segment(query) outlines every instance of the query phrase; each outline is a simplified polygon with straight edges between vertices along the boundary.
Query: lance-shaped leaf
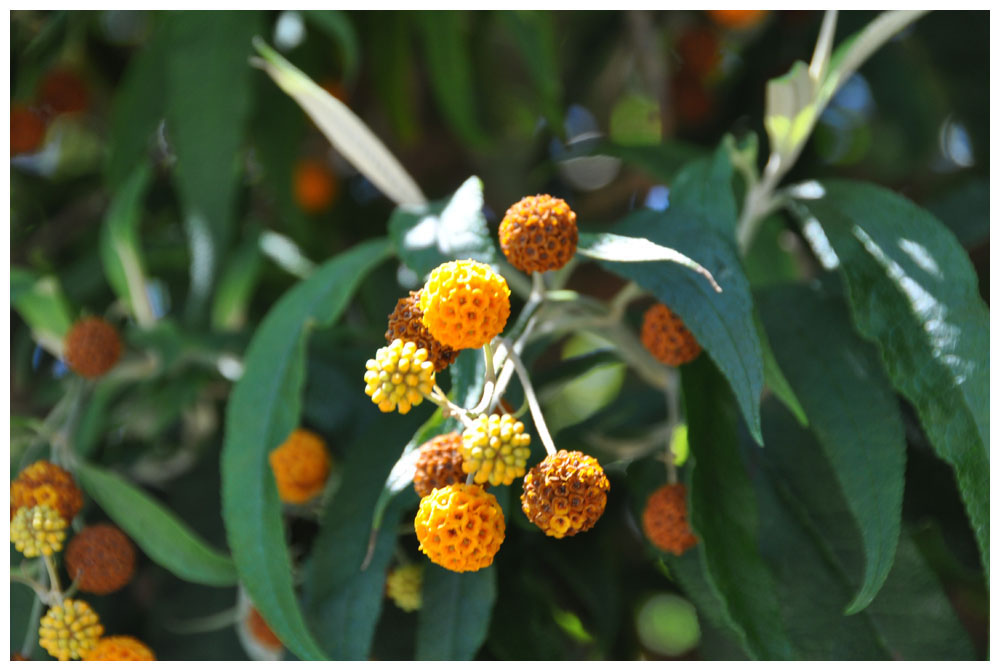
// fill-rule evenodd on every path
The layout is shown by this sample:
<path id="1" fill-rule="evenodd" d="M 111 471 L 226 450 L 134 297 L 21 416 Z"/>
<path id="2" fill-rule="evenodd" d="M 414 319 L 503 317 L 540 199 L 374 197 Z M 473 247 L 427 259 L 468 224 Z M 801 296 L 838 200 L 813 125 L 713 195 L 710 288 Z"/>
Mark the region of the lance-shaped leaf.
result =
<path id="1" fill-rule="evenodd" d="M 758 535 L 761 522 L 751 482 L 739 453 L 738 418 L 729 393 L 721 378 L 708 361 L 701 358 L 681 373 L 688 422 L 690 450 L 695 462 L 690 478 L 689 516 L 693 530 L 702 543 L 707 577 L 722 605 L 726 623 L 738 632 L 743 645 L 752 657 L 763 659 L 790 659 L 797 655 L 780 612 L 778 594 L 773 577 L 758 549 Z"/>
<path id="2" fill-rule="evenodd" d="M 146 277 L 139 233 L 142 216 L 144 198 L 152 177 L 152 171 L 147 163 L 143 163 L 127 177 L 112 199 L 109 209 L 101 230 L 100 253 L 104 271 L 109 283 L 119 297 L 125 300 L 140 327 L 147 328 L 155 322 L 155 316 L 146 288 Z"/>
<path id="3" fill-rule="evenodd" d="M 276 83 L 302 107 L 335 148 L 385 195 L 399 205 L 420 206 L 426 203 L 426 199 L 414 180 L 371 130 L 345 105 L 320 87 L 260 39 L 255 37 L 253 44 L 264 59 L 255 61 Z"/>
<path id="4" fill-rule="evenodd" d="M 150 558 L 182 579 L 211 586 L 227 586 L 237 583 L 236 571 L 232 560 L 205 544 L 171 511 L 119 476 L 91 464 L 82 463 L 77 466 L 76 475 L 83 489 L 100 505 L 102 509 Z"/>
<path id="5" fill-rule="evenodd" d="M 432 564 L 425 567 L 422 590 L 423 602 L 418 617 L 416 648 L 416 660 L 470 660 L 474 658 L 487 634 L 493 607 L 497 594 L 496 568 L 491 566 L 473 572 L 457 573 Z"/>
<path id="6" fill-rule="evenodd" d="M 784 286 L 757 293 L 758 304 L 775 347 L 776 354 L 808 416 L 860 532 L 865 552 L 859 590 L 845 612 L 850 615 L 864 609 L 874 598 L 892 567 L 900 526 L 905 464 L 905 444 L 902 421 L 896 397 L 884 373 L 876 350 L 853 332 L 848 314 L 840 303 L 801 286 Z"/>
<path id="7" fill-rule="evenodd" d="M 854 323 L 861 335 L 877 344 L 892 384 L 915 406 L 924 430 L 942 459 L 952 465 L 979 547 L 984 569 L 989 576 L 989 313 L 978 293 L 976 272 L 954 235 L 929 213 L 885 188 L 863 183 L 832 181 L 797 190 L 800 199 L 795 210 L 803 223 L 803 232 L 824 264 L 838 268 L 845 284 Z"/>
<path id="8" fill-rule="evenodd" d="M 282 527 L 281 504 L 267 457 L 298 425 L 302 402 L 301 396 L 305 379 L 305 336 L 311 325 L 328 326 L 341 315 L 358 284 L 388 254 L 388 240 L 378 239 L 357 246 L 333 258 L 315 270 L 309 279 L 293 287 L 270 311 L 255 334 L 246 352 L 244 373 L 233 389 L 227 409 L 225 439 L 222 452 L 222 483 L 223 517 L 234 559 L 242 581 L 259 611 L 289 649 L 304 659 L 319 659 L 326 656 L 307 628 L 293 590 L 292 569 Z"/>

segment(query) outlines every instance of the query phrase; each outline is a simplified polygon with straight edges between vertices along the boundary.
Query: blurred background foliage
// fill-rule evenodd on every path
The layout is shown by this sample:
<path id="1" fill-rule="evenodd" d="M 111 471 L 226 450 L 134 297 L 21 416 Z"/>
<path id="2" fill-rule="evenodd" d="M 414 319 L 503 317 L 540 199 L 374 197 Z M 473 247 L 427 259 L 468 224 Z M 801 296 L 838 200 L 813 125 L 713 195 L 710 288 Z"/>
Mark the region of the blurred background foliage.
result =
<path id="1" fill-rule="evenodd" d="M 707 12 L 71 12 L 11 12 L 11 196 L 12 302 L 18 306 L 17 282 L 55 277 L 54 298 L 74 316 L 101 313 L 124 325 L 132 373 L 95 384 L 76 424 L 76 449 L 95 461 L 124 471 L 217 548 L 226 547 L 219 500 L 219 456 L 226 399 L 252 331 L 276 300 L 318 263 L 365 239 L 384 235 L 393 205 L 336 153 L 294 102 L 249 63 L 252 36 L 259 35 L 359 115 L 393 151 L 431 200 L 445 197 L 474 173 L 485 183 L 485 216 L 494 230 L 507 206 L 528 194 L 548 192 L 570 201 L 584 230 L 601 230 L 629 209 L 667 207 L 671 179 L 683 162 L 710 153 L 725 133 L 763 138 L 764 84 L 811 54 L 822 14 L 811 11 L 771 12 L 738 22 Z M 605 366 L 556 389 L 545 400 L 561 448 L 579 444 L 611 465 L 612 493 L 603 525 L 579 538 L 552 544 L 535 535 L 511 533 L 497 559 L 499 596 L 479 659 L 687 659 L 743 657 L 741 650 L 684 598 L 659 555 L 643 542 L 615 451 L 587 440 L 602 427 L 649 424 L 662 417 L 662 400 L 619 364 Z M 788 181 L 836 176 L 877 182 L 929 209 L 954 232 L 971 256 L 988 303 L 989 23 L 983 12 L 935 12 L 918 21 L 874 55 L 831 101 Z M 310 342 L 303 422 L 323 434 L 339 460 L 370 433 L 378 414 L 360 391 L 358 372 L 383 336 L 385 317 L 414 278 L 385 262 L 365 282 L 341 322 Z M 904 409 L 908 441 L 904 526 L 943 586 L 979 657 L 986 655 L 988 600 L 973 538 L 950 470 L 934 456 L 909 407 Z M 144 557 L 137 578 L 124 593 L 92 600 L 109 630 L 138 635 L 164 659 L 245 659 L 237 628 L 203 620 L 236 604 L 236 590 L 185 583 Z M 32 333 L 21 312 L 11 314 L 11 474 L 41 453 L 23 426 L 46 415 L 64 393 L 68 369 Z M 779 213 L 767 221 L 744 263 L 754 289 L 821 273 L 790 219 Z M 384 605 L 370 654 L 377 659 L 413 658 L 415 615 Z M 590 263 L 578 269 L 569 287 L 606 299 L 623 283 Z M 599 348 L 601 343 L 575 337 L 536 354 L 540 367 Z M 289 527 L 292 552 L 305 556 L 318 529 L 314 521 L 296 518 Z M 11 644 L 24 638 L 27 590 L 12 584 Z M 864 27 L 874 12 L 841 12 L 836 41 Z M 129 250 L 136 266 L 113 270 L 108 249 Z M 401 420 L 391 430 L 402 446 L 415 428 Z M 104 516 L 92 501 L 83 516 L 94 522 Z M 786 416 L 770 423 L 795 433 Z M 766 402 L 765 415 L 785 412 Z M 520 570 L 530 553 L 533 570 Z"/>

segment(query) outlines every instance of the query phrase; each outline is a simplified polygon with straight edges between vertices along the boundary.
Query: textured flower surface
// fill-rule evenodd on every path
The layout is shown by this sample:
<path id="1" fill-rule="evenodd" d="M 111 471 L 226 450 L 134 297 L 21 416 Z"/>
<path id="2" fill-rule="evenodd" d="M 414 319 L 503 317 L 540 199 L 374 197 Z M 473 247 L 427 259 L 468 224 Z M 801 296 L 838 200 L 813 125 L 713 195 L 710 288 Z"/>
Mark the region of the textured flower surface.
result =
<path id="1" fill-rule="evenodd" d="M 48 461 L 42 460 L 33 463 L 26 467 L 10 485 L 11 506 L 15 509 L 40 505 L 47 505 L 57 510 L 67 522 L 71 522 L 83 505 L 83 496 L 70 473 L 64 469 Z"/>
<path id="2" fill-rule="evenodd" d="M 477 485 L 456 484 L 437 489 L 421 500 L 414 524 L 420 550 L 426 554 L 432 562 L 455 572 L 475 571 L 490 566 L 505 537 L 505 523 L 502 511 L 495 497 Z"/>
<path id="3" fill-rule="evenodd" d="M 308 430 L 299 428 L 293 431 L 283 443 L 269 454 L 269 460 L 276 482 L 281 500 L 287 503 L 300 504 L 310 500 L 323 491 L 331 468 L 330 458 L 324 440 L 318 435 Z"/>
<path id="4" fill-rule="evenodd" d="M 560 538 L 589 530 L 604 513 L 610 484 L 600 464 L 592 457 L 576 451 L 559 450 L 555 455 L 550 455 L 530 470 L 523 480 L 522 509 L 529 520 L 550 536 Z"/>
<path id="5" fill-rule="evenodd" d="M 686 487 L 682 484 L 665 485 L 657 489 L 648 499 L 643 515 L 642 523 L 644 533 L 653 545 L 662 550 L 679 556 L 698 543 L 697 537 L 693 534 L 688 521 L 686 503 Z"/>
<path id="6" fill-rule="evenodd" d="M 695 359 L 701 351 L 701 347 L 692 334 L 686 327 L 681 319 L 663 304 L 654 304 L 645 313 L 640 337 L 643 344 L 652 355 L 666 365 L 679 366 Z"/>
<path id="7" fill-rule="evenodd" d="M 55 509 L 47 505 L 19 508 L 10 523 L 10 538 L 16 549 L 26 557 L 50 556 L 60 550 L 65 539 L 67 522 Z"/>
<path id="8" fill-rule="evenodd" d="M 65 555 L 66 568 L 70 578 L 76 581 L 81 591 L 102 595 L 117 591 L 129 583 L 135 573 L 136 554 L 134 546 L 128 537 L 115 526 L 108 524 L 97 524 L 86 527 L 74 536 L 67 547 Z"/>
<path id="9" fill-rule="evenodd" d="M 151 649 L 136 638 L 129 636 L 111 636 L 101 638 L 95 647 L 81 656 L 86 661 L 155 661 L 156 657 Z"/>
<path id="10" fill-rule="evenodd" d="M 508 414 L 494 415 L 477 417 L 472 426 L 464 431 L 462 435 L 463 472 L 473 474 L 474 481 L 479 484 L 488 482 L 492 485 L 510 485 L 517 478 L 525 474 L 527 460 L 530 456 L 530 435 L 525 432 L 524 424 Z"/>
<path id="11" fill-rule="evenodd" d="M 419 349 L 414 342 L 407 342 L 397 339 L 389 345 L 378 350 L 375 359 L 369 359 L 366 363 L 365 384 L 365 392 L 379 408 L 383 412 L 391 412 L 398 409 L 399 414 L 407 414 L 413 406 L 420 405 L 425 395 L 430 395 L 435 383 L 435 375 L 434 364 L 428 360 L 428 353 L 426 349 Z"/>
<path id="12" fill-rule="evenodd" d="M 59 604 L 52 606 L 41 619 L 39 631 L 39 644 L 53 657 L 61 661 L 67 661 L 71 659 L 80 659 L 96 646 L 104 631 L 98 617 L 89 604 L 82 600 L 66 599 Z"/>
<path id="13" fill-rule="evenodd" d="M 462 467 L 462 437 L 457 431 L 436 436 L 420 446 L 415 468 L 414 489 L 419 497 L 427 496 L 433 489 L 464 482 L 466 477 Z"/>
<path id="14" fill-rule="evenodd" d="M 444 345 L 431 335 L 423 323 L 423 313 L 419 306 L 420 292 L 411 291 L 409 295 L 398 300 L 395 308 L 388 318 L 388 326 L 385 336 L 386 342 L 390 343 L 397 339 L 414 342 L 418 348 L 422 348 L 428 350 L 428 359 L 433 362 L 436 371 L 440 372 L 453 363 L 459 352 Z"/>
<path id="15" fill-rule="evenodd" d="M 481 348 L 502 332 L 510 313 L 510 290 L 505 279 L 493 271 L 489 265 L 471 260 L 446 262 L 433 270 L 420 293 L 420 307 L 424 324 L 432 335 L 443 344 L 454 349 Z"/>
<path id="16" fill-rule="evenodd" d="M 393 569 L 387 577 L 386 592 L 390 599 L 401 609 L 408 612 L 419 610 L 422 604 L 423 564 L 409 564 Z"/>
<path id="17" fill-rule="evenodd" d="M 525 273 L 540 272 L 562 268 L 575 254 L 578 242 L 577 216 L 564 200 L 546 194 L 526 197 L 508 209 L 499 227 L 499 237 L 501 248 L 511 265 Z"/>
<path id="18" fill-rule="evenodd" d="M 77 321 L 66 334 L 64 345 L 64 356 L 66 364 L 75 372 L 85 378 L 97 378 L 102 376 L 114 367 L 121 355 L 122 345 L 118 332 L 110 323 L 100 317 L 87 317 Z"/>

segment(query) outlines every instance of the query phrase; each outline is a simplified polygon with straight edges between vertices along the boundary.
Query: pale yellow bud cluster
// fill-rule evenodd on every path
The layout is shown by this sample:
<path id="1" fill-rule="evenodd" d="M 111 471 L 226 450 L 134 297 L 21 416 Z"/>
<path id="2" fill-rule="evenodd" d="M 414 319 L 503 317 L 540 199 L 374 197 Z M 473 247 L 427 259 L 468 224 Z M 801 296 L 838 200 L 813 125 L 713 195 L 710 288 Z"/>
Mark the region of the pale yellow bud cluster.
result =
<path id="1" fill-rule="evenodd" d="M 435 384 L 435 366 L 428 358 L 427 349 L 418 349 L 415 343 L 396 339 L 389 345 L 378 350 L 375 359 L 370 359 L 366 362 L 365 391 L 382 412 L 390 412 L 398 408 L 400 414 L 407 414 L 412 406 L 419 405 L 425 396 L 430 394 Z"/>
<path id="2" fill-rule="evenodd" d="M 530 436 L 525 431 L 524 423 L 507 414 L 501 416 L 493 415 L 479 417 L 472 426 L 464 431 L 462 436 L 463 442 L 462 452 L 464 473 L 473 474 L 474 482 L 480 484 L 488 482 L 492 485 L 511 485 L 515 479 L 524 475 L 526 471 L 526 462 L 530 455 Z"/>
<path id="3" fill-rule="evenodd" d="M 60 515 L 57 510 L 47 505 L 39 505 L 19 509 L 10 524 L 10 538 L 16 549 L 26 557 L 49 556 L 60 550 L 66 535 L 65 530 L 67 523 Z"/>

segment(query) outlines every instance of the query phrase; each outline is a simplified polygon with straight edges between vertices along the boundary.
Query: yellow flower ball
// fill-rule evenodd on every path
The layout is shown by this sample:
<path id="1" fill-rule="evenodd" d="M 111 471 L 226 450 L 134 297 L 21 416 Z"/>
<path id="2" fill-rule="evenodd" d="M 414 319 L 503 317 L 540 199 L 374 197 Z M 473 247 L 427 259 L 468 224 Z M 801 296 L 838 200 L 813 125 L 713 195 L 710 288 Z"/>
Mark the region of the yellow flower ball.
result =
<path id="1" fill-rule="evenodd" d="M 462 435 L 463 472 L 473 475 L 474 482 L 481 484 L 487 482 L 492 485 L 510 485 L 517 478 L 525 474 L 527 460 L 530 456 L 530 435 L 525 432 L 524 424 L 509 414 L 482 416 L 476 419 L 472 427 L 465 430 Z"/>
<path id="2" fill-rule="evenodd" d="M 61 661 L 83 658 L 89 651 L 95 648 L 104 631 L 98 617 L 89 604 L 81 600 L 65 599 L 62 603 L 51 607 L 41 619 L 39 631 L 39 644 L 53 657 Z"/>
<path id="3" fill-rule="evenodd" d="M 67 523 L 54 508 L 47 505 L 40 505 L 27 508 L 19 508 L 10 524 L 10 538 L 16 549 L 27 557 L 50 556 L 61 549 L 66 536 L 65 530 Z"/>
<path id="4" fill-rule="evenodd" d="M 433 362 L 428 360 L 428 353 L 426 349 L 418 349 L 415 343 L 396 339 L 389 345 L 378 350 L 375 359 L 369 359 L 366 363 L 365 384 L 365 392 L 379 408 L 383 412 L 391 412 L 397 409 L 400 414 L 407 414 L 412 407 L 421 404 L 425 395 L 430 395 L 435 383 L 435 371 Z"/>

